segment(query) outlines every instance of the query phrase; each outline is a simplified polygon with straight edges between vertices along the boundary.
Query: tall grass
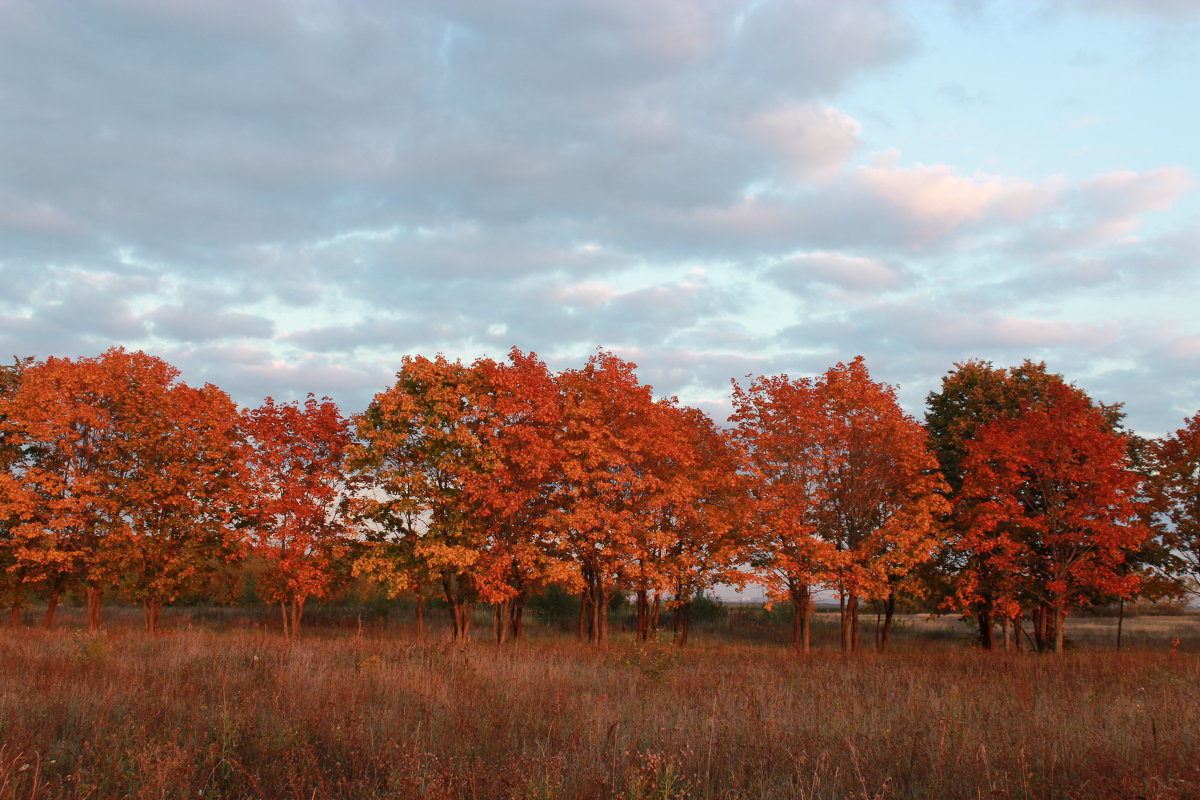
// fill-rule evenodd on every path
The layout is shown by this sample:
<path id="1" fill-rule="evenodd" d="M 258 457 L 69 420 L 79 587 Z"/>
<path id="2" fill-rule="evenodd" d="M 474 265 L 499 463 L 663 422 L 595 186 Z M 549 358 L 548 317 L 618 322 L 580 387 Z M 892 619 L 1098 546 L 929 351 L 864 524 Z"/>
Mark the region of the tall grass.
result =
<path id="1" fill-rule="evenodd" d="M 480 643 L 463 648 L 365 632 L 318 631 L 291 643 L 273 633 L 192 629 L 150 637 L 119 628 L 104 635 L 20 630 L 0 633 L 0 800 L 46 798 L 627 798 L 895 798 L 1200 797 L 1200 655 L 1166 647 L 1125 652 L 1078 652 L 1059 657 L 978 653 L 953 641 L 908 644 L 896 653 L 845 658 L 828 651 L 802 658 L 778 645 L 707 641 L 685 649 L 617 640 L 601 651 L 553 636 L 501 647 Z"/>

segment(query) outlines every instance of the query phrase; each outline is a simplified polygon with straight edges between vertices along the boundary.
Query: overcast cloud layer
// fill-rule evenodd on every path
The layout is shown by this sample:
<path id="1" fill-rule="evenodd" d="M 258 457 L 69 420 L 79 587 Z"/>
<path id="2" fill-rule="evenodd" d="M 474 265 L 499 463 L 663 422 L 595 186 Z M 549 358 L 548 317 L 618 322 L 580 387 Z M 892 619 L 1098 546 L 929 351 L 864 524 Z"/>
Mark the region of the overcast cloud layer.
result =
<path id="1" fill-rule="evenodd" d="M 388 384 L 404 353 L 501 356 L 512 346 L 535 350 L 556 367 L 578 364 L 598 345 L 636 361 L 655 388 L 720 413 L 731 377 L 765 373 L 813 374 L 861 352 L 877 377 L 899 385 L 912 412 L 954 362 L 979 356 L 1006 365 L 1039 358 L 1106 401 L 1126 401 L 1132 426 L 1151 434 L 1171 429 L 1200 407 L 1198 151 L 1194 148 L 1197 2 L 1118 0 L 1066 3 L 572 1 L 440 2 L 243 2 L 128 0 L 84 3 L 0 0 L 0 353 L 89 356 L 117 343 L 163 355 L 194 381 L 213 380 L 244 403 L 311 392 L 333 395 L 352 413 Z"/>

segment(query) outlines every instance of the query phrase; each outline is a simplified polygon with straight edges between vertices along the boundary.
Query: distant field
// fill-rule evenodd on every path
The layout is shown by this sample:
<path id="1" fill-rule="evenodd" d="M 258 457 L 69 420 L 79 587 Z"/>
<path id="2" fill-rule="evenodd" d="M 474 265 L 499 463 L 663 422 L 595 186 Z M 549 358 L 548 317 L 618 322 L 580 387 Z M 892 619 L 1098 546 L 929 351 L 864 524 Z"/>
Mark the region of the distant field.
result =
<path id="1" fill-rule="evenodd" d="M 967 644 L 965 624 L 906 616 L 893 653 L 844 657 L 829 648 L 802 658 L 737 617 L 714 620 L 683 650 L 666 643 L 635 646 L 626 635 L 597 650 L 536 625 L 529 641 L 497 647 L 482 640 L 464 648 L 411 639 L 403 621 L 372 627 L 319 625 L 295 643 L 266 630 L 224 629 L 177 612 L 157 638 L 137 633 L 134 614 L 120 610 L 105 633 L 90 637 L 71 627 L 49 633 L 30 628 L 0 633 L 0 798 L 288 798 L 727 798 L 1190 798 L 1200 794 L 1200 619 L 1143 617 L 1127 620 L 1128 649 L 1118 654 L 1107 645 L 1115 620 L 1079 618 L 1070 628 L 1079 648 L 1061 657 L 978 652 Z M 822 643 L 832 622 L 824 614 L 818 623 Z M 742 627 L 746 642 L 724 630 Z"/>

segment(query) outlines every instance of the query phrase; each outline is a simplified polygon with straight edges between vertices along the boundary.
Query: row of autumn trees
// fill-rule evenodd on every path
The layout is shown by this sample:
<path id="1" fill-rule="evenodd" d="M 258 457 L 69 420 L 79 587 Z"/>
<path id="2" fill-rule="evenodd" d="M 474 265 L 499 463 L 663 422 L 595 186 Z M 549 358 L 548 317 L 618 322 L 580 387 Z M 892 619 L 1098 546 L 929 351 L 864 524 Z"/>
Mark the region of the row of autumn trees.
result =
<path id="1" fill-rule="evenodd" d="M 47 625 L 65 591 L 84 594 L 90 627 L 99 626 L 102 597 L 113 592 L 143 604 L 147 629 L 154 631 L 161 606 L 200 588 L 221 565 L 252 555 L 264 565 L 258 594 L 279 606 L 285 631 L 297 632 L 306 599 L 326 597 L 351 573 L 379 583 L 392 596 L 442 597 L 450 608 L 455 638 L 468 638 L 474 604 L 491 604 L 496 639 L 520 635 L 525 601 L 552 584 L 580 595 L 579 637 L 604 642 L 613 595 L 633 597 L 639 638 L 651 636 L 666 611 L 685 642 L 689 601 L 718 585 L 759 584 L 773 601 L 792 604 L 796 645 L 807 650 L 814 592 L 830 589 L 840 598 L 842 648 L 858 649 L 860 604 L 873 601 L 885 614 L 879 646 L 885 646 L 896 602 L 913 596 L 974 618 L 987 649 L 998 626 L 1007 645 L 1062 649 L 1064 619 L 1072 609 L 1200 578 L 1200 414 L 1174 435 L 1148 442 L 1123 433 L 1119 408 L 1100 405 L 1039 363 L 1004 369 L 981 361 L 957 365 L 930 396 L 925 424 L 902 412 L 892 387 L 872 381 L 861 357 L 814 378 L 760 377 L 733 386 L 733 413 L 726 427 L 673 399 L 656 399 L 629 363 L 600 350 L 582 368 L 553 373 L 537 357 L 514 349 L 505 361 L 406 357 L 394 384 L 351 420 L 326 399 L 240 409 L 218 387 L 184 385 L 174 367 L 145 353 L 113 349 L 96 358 L 21 360 L 0 372 L 0 597 L 18 615 L 35 595 L 47 599 Z"/>

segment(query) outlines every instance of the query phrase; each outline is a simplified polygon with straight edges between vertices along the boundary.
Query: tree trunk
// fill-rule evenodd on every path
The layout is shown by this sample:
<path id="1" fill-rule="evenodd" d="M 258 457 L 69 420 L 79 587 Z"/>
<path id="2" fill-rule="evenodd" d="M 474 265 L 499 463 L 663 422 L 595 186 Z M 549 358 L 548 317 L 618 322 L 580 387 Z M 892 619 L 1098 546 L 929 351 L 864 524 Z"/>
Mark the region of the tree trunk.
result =
<path id="1" fill-rule="evenodd" d="M 655 591 L 650 620 L 651 634 L 656 639 L 659 630 L 662 605 L 662 595 L 660 591 Z"/>
<path id="2" fill-rule="evenodd" d="M 999 622 L 1003 637 L 1004 651 L 1008 653 L 1011 649 L 1010 621 L 1006 616 L 1001 616 Z"/>
<path id="3" fill-rule="evenodd" d="M 1019 613 L 1012 620 L 1013 635 L 1016 651 L 1021 652 L 1024 646 L 1023 639 L 1024 634 L 1023 625 L 1023 615 Z"/>
<path id="4" fill-rule="evenodd" d="M 678 641 L 680 647 L 686 645 L 688 638 L 690 623 L 690 617 L 691 603 L 690 599 L 684 605 L 682 611 L 682 627 L 681 634 Z"/>
<path id="5" fill-rule="evenodd" d="M 21 606 L 15 602 L 14 602 L 11 608 L 11 627 L 14 629 L 19 628 L 21 623 Z"/>
<path id="6" fill-rule="evenodd" d="M 811 649 L 811 625 L 813 606 L 811 590 L 808 584 L 804 584 L 793 591 L 793 601 L 799 610 L 800 634 L 800 648 L 802 653 L 808 653 Z"/>
<path id="7" fill-rule="evenodd" d="M 453 641 L 461 643 L 465 643 L 469 641 L 469 635 L 471 606 L 469 602 L 457 598 L 451 605 L 452 610 L 453 628 Z"/>
<path id="8" fill-rule="evenodd" d="M 848 608 L 850 616 L 851 636 L 851 652 L 857 652 L 859 648 L 859 622 L 858 618 L 859 604 L 859 598 L 857 594 L 852 594 L 849 599 Z"/>
<path id="9" fill-rule="evenodd" d="M 101 605 L 102 587 L 94 583 L 89 583 L 85 589 L 86 598 L 88 629 L 90 633 L 99 630 L 101 618 Z"/>
<path id="10" fill-rule="evenodd" d="M 1122 636 L 1125 600 L 1122 596 L 1119 601 L 1119 611 L 1116 642 L 1116 648 L 1118 652 L 1122 649 Z"/>
<path id="11" fill-rule="evenodd" d="M 416 616 L 416 634 L 419 641 L 424 639 L 424 635 L 425 599 L 423 595 L 418 593 L 417 597 Z"/>
<path id="12" fill-rule="evenodd" d="M 1056 602 L 1054 610 L 1054 653 L 1061 654 L 1064 649 L 1065 608 L 1061 602 Z"/>
<path id="13" fill-rule="evenodd" d="M 58 586 L 54 586 L 51 590 L 48 600 L 48 604 L 46 614 L 44 620 L 43 627 L 48 630 L 52 627 L 54 617 L 60 594 L 60 590 Z"/>
<path id="14" fill-rule="evenodd" d="M 511 637 L 515 639 L 520 639 L 522 634 L 522 628 L 523 612 L 527 590 L 523 589 L 510 601 L 509 610 L 509 624 Z"/>
<path id="15" fill-rule="evenodd" d="M 1046 647 L 1046 614 L 1045 607 L 1040 604 L 1033 609 L 1032 619 L 1034 631 L 1034 640 L 1036 652 L 1041 653 L 1045 651 Z"/>
<path id="16" fill-rule="evenodd" d="M 493 631 L 495 640 L 497 645 L 501 645 L 506 641 L 509 629 L 508 610 L 509 601 L 503 601 L 493 604 Z"/>
<path id="17" fill-rule="evenodd" d="M 993 651 L 994 645 L 993 626 L 990 606 L 984 606 L 979 609 L 976 614 L 979 631 L 980 648 L 986 651 Z"/>
<path id="18" fill-rule="evenodd" d="M 161 601 L 153 599 L 143 601 L 143 607 L 145 630 L 146 633 L 151 634 L 157 633 L 158 629 L 158 625 L 159 613 L 161 609 Z"/>
<path id="19" fill-rule="evenodd" d="M 884 621 L 879 648 L 880 652 L 885 652 L 888 647 L 893 620 L 896 607 L 896 599 L 894 591 L 889 593 L 888 597 L 885 602 L 884 611 Z"/>
<path id="20" fill-rule="evenodd" d="M 849 652 L 849 643 L 847 598 L 844 593 L 839 595 L 839 627 L 840 649 L 843 654 Z"/>
<path id="21" fill-rule="evenodd" d="M 636 640 L 640 642 L 648 639 L 649 619 L 648 620 L 649 606 L 647 592 L 643 589 L 636 590 Z"/>
<path id="22" fill-rule="evenodd" d="M 587 623 L 589 618 L 588 595 L 590 590 L 590 586 L 585 586 L 580 595 L 580 611 L 578 625 L 578 638 L 581 642 L 587 639 Z"/>
<path id="23" fill-rule="evenodd" d="M 811 645 L 811 622 L 812 604 L 811 591 L 807 584 L 789 586 L 789 591 L 794 608 L 793 629 L 793 644 L 803 653 L 809 653 Z"/>
<path id="24" fill-rule="evenodd" d="M 280 603 L 282 622 L 282 626 L 283 634 L 286 638 L 290 637 L 291 633 L 289 629 L 289 616 L 286 601 L 281 600 Z"/>
<path id="25" fill-rule="evenodd" d="M 601 586 L 598 606 L 599 616 L 597 643 L 602 645 L 606 643 L 608 628 L 608 607 L 611 596 L 611 590 L 606 590 Z"/>

